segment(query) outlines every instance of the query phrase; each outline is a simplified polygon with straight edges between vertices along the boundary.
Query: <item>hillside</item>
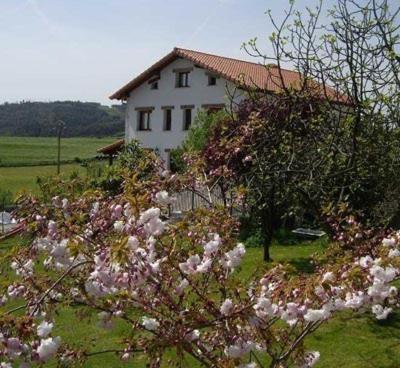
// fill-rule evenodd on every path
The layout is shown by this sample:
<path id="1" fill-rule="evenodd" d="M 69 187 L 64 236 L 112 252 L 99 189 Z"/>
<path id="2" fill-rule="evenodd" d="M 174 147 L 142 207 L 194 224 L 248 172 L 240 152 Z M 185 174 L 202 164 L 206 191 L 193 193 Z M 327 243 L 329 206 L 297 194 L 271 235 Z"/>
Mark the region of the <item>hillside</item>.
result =
<path id="1" fill-rule="evenodd" d="M 120 105 L 115 105 L 111 107 L 105 106 L 98 103 L 86 102 L 64 101 L 57 101 L 53 102 L 31 102 L 7 103 L 0 105 L 0 135 L 11 136 L 24 136 L 39 137 L 56 136 L 55 121 L 62 120 L 67 124 L 63 133 L 64 137 L 90 136 L 99 137 L 115 135 L 121 134 L 124 130 L 124 106 Z"/>

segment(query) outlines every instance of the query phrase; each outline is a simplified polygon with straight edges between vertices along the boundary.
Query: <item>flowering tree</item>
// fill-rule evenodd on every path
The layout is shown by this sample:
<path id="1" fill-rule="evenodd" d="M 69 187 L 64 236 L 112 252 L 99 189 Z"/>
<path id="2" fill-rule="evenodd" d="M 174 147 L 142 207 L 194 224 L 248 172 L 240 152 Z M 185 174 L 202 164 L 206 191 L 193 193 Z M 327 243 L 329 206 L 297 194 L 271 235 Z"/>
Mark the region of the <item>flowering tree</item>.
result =
<path id="1" fill-rule="evenodd" d="M 399 238 L 397 234 L 381 234 L 374 236 L 351 218 L 337 225 L 337 232 L 346 246 L 327 262 L 322 263 L 313 277 L 295 276 L 281 265 L 266 271 L 262 277 L 244 283 L 237 271 L 246 249 L 235 241 L 237 223 L 223 210 L 200 210 L 173 224 L 165 216 L 167 206 L 174 200 L 164 188 L 172 189 L 177 183 L 176 178 L 164 173 L 141 181 L 126 176 L 124 193 L 112 199 L 100 191 L 89 191 L 73 201 L 55 196 L 49 206 L 30 198 L 24 200 L 20 215 L 27 232 L 33 236 L 32 241 L 7 255 L 1 264 L 11 264 L 12 274 L 1 286 L 2 311 L 0 315 L 0 355 L 3 368 L 45 363 L 52 357 L 65 365 L 84 360 L 92 355 L 113 351 L 126 360 L 145 355 L 151 367 L 160 367 L 166 359 L 165 353 L 172 349 L 175 353 L 167 364 L 181 366 L 189 358 L 206 367 L 285 367 L 290 366 L 311 367 L 319 360 L 319 352 L 304 350 L 303 340 L 337 312 L 344 309 L 363 311 L 369 307 L 378 319 L 384 319 L 398 305 L 398 291 L 391 283 L 398 277 L 400 264 Z M 120 348 L 86 351 L 66 343 L 52 333 L 57 311 L 66 306 L 77 306 L 95 311 L 104 328 L 112 328 L 117 319 L 131 328 L 121 339 L 125 342 Z"/>

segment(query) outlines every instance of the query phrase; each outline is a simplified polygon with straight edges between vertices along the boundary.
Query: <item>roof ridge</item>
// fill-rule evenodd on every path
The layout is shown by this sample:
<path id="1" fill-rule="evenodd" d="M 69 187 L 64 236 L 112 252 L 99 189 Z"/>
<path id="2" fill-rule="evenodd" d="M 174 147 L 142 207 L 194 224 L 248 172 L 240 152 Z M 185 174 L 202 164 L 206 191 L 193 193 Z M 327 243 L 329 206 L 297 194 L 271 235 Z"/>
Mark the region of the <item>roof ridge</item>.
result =
<path id="1" fill-rule="evenodd" d="M 265 67 L 273 67 L 279 69 L 278 65 L 274 63 L 263 64 L 261 63 L 256 63 L 249 61 L 241 59 L 214 54 L 207 52 L 200 51 L 196 50 L 183 48 L 179 47 L 174 47 L 173 51 L 180 51 L 178 50 L 193 52 L 206 55 L 217 57 L 230 60 L 242 62 L 258 66 Z M 296 70 L 281 67 L 279 68 L 283 71 L 286 71 L 299 74 Z"/>
<path id="2" fill-rule="evenodd" d="M 251 62 L 246 60 L 223 56 L 206 52 L 183 48 L 177 47 L 175 47 L 174 50 L 179 51 L 179 50 L 193 52 L 206 55 L 217 57 L 225 59 L 247 63 L 254 65 L 261 66 L 265 66 L 264 64 Z"/>

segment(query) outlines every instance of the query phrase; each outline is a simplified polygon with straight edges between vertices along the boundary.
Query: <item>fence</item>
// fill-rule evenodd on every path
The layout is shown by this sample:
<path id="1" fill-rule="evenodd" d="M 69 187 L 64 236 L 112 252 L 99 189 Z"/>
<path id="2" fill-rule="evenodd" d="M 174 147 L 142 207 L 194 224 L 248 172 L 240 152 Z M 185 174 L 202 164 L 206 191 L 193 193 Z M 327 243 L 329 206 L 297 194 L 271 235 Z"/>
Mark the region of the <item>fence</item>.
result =
<path id="1" fill-rule="evenodd" d="M 192 210 L 199 208 L 205 208 L 215 206 L 226 206 L 230 208 L 232 213 L 234 209 L 236 213 L 239 209 L 232 206 L 233 198 L 231 194 L 230 194 L 224 199 L 221 189 L 218 187 L 214 187 L 210 192 L 206 188 L 198 189 L 195 191 L 187 190 L 174 194 L 176 200 L 170 207 L 170 212 L 173 214 L 177 214 Z"/>

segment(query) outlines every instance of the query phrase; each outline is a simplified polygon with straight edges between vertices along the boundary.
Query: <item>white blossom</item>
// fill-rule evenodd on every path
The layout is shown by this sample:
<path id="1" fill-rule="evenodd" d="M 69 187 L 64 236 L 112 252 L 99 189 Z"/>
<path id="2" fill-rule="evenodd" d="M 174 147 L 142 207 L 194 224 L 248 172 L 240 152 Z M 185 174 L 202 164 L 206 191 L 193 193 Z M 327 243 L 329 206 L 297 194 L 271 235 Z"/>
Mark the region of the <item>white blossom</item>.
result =
<path id="1" fill-rule="evenodd" d="M 236 267 L 240 265 L 242 258 L 246 252 L 244 245 L 240 242 L 234 249 L 226 253 L 225 253 L 224 257 L 221 261 L 221 263 L 224 267 L 232 270 Z"/>
<path id="2" fill-rule="evenodd" d="M 132 250 L 136 250 L 139 246 L 139 241 L 137 237 L 135 236 L 129 236 L 127 243 L 128 247 Z"/>
<path id="3" fill-rule="evenodd" d="M 153 218 L 157 218 L 160 216 L 160 212 L 161 213 L 159 208 L 155 208 L 153 207 L 147 210 L 142 213 L 141 214 L 139 218 L 139 224 L 143 224 L 147 222 L 151 219 Z"/>
<path id="4" fill-rule="evenodd" d="M 257 303 L 255 304 L 253 308 L 255 309 L 257 317 L 264 319 L 269 316 L 274 316 L 278 311 L 278 306 L 270 301 L 270 299 L 263 297 L 261 297 L 257 299 Z"/>
<path id="5" fill-rule="evenodd" d="M 362 257 L 360 258 L 358 264 L 363 268 L 367 268 L 371 265 L 373 264 L 373 258 L 368 255 L 364 257 Z"/>
<path id="6" fill-rule="evenodd" d="M 236 343 L 227 347 L 226 347 L 224 351 L 227 356 L 231 358 L 239 358 L 253 350 L 263 350 L 260 346 L 251 341 L 246 341 L 240 338 L 235 342 Z"/>
<path id="7" fill-rule="evenodd" d="M 221 242 L 220 236 L 218 234 L 214 234 L 214 238 L 204 245 L 204 251 L 205 255 L 210 256 L 218 250 L 220 246 Z"/>
<path id="8" fill-rule="evenodd" d="M 388 256 L 392 258 L 395 257 L 399 257 L 400 255 L 400 250 L 396 248 L 397 249 L 390 249 L 389 254 L 388 252 Z"/>
<path id="9" fill-rule="evenodd" d="M 203 259 L 201 263 L 198 266 L 196 271 L 200 273 L 207 273 L 210 269 L 212 265 L 212 259 L 209 259 L 205 258 L 207 259 Z"/>
<path id="10" fill-rule="evenodd" d="M 164 230 L 165 226 L 164 222 L 162 221 L 157 217 L 154 217 L 150 219 L 144 224 L 144 229 L 148 235 L 152 235 L 157 236 L 162 234 Z"/>
<path id="11" fill-rule="evenodd" d="M 311 322 L 315 322 L 323 320 L 325 320 L 330 317 L 331 313 L 331 309 L 329 306 L 325 305 L 320 309 L 308 309 L 304 317 L 305 320 Z"/>
<path id="12" fill-rule="evenodd" d="M 231 314 L 233 307 L 233 303 L 231 299 L 226 299 L 222 304 L 220 308 L 220 311 L 222 315 L 227 316 Z"/>
<path id="13" fill-rule="evenodd" d="M 300 367 L 305 368 L 309 368 L 313 367 L 319 360 L 320 358 L 320 354 L 318 351 L 315 351 L 311 352 L 307 352 L 304 358 L 304 364 Z"/>
<path id="14" fill-rule="evenodd" d="M 11 263 L 11 268 L 15 270 L 17 275 L 23 276 L 25 277 L 33 274 L 34 268 L 34 264 L 32 260 L 30 258 L 29 260 L 22 264 L 19 264 L 21 263 L 15 261 Z"/>
<path id="15" fill-rule="evenodd" d="M 39 357 L 42 361 L 46 361 L 50 358 L 55 355 L 59 347 L 61 341 L 60 337 L 52 338 L 51 336 L 50 338 L 42 339 L 40 342 L 40 344 L 37 349 L 37 354 L 38 352 Z"/>
<path id="16" fill-rule="evenodd" d="M 38 325 L 37 330 L 37 335 L 40 337 L 44 338 L 48 336 L 51 332 L 53 328 L 53 323 L 50 323 L 46 321 L 43 321 Z"/>
<path id="17" fill-rule="evenodd" d="M 63 198 L 65 199 L 62 199 L 61 204 L 62 208 L 65 209 L 67 208 L 69 202 L 67 198 Z"/>
<path id="18" fill-rule="evenodd" d="M 286 308 L 282 310 L 281 315 L 281 319 L 285 321 L 287 323 L 292 326 L 293 325 L 297 322 L 299 314 L 300 314 L 299 308 L 297 304 L 292 302 L 288 302 L 290 303 L 287 303 Z"/>
<path id="19" fill-rule="evenodd" d="M 386 238 L 382 240 L 382 244 L 386 247 L 394 247 L 396 244 L 396 240 L 392 238 Z"/>
<path id="20" fill-rule="evenodd" d="M 152 318 L 144 317 L 142 319 L 142 324 L 144 328 L 150 331 L 156 331 L 159 327 L 160 324 L 159 323 L 156 319 Z"/>
<path id="21" fill-rule="evenodd" d="M 322 283 L 334 282 L 335 280 L 335 274 L 334 276 L 333 272 L 327 272 L 323 275 L 322 279 Z"/>
<path id="22" fill-rule="evenodd" d="M 190 342 L 192 342 L 198 340 L 200 336 L 200 331 L 196 329 L 190 332 L 185 335 L 185 339 Z"/>
<path id="23" fill-rule="evenodd" d="M 176 288 L 175 290 L 178 295 L 182 295 L 184 290 L 189 284 L 188 280 L 187 279 L 183 279 L 180 283 Z"/>
<path id="24" fill-rule="evenodd" d="M 370 274 L 377 280 L 384 282 L 390 282 L 395 278 L 397 273 L 395 268 L 389 266 L 389 267 L 384 268 L 380 266 L 374 265 L 370 270 Z"/>
<path id="25" fill-rule="evenodd" d="M 365 301 L 365 295 L 360 291 L 361 292 L 353 293 L 348 292 L 346 295 L 345 302 L 345 306 L 346 308 L 357 309 L 362 307 Z"/>
<path id="26" fill-rule="evenodd" d="M 114 229 L 118 232 L 122 232 L 124 228 L 124 222 L 121 220 L 117 220 L 119 221 L 115 221 L 113 227 L 114 225 Z"/>
<path id="27" fill-rule="evenodd" d="M 161 192 L 156 193 L 155 197 L 156 201 L 162 205 L 168 205 L 173 203 L 177 200 L 175 199 L 177 198 L 169 196 L 168 192 L 164 190 L 160 191 Z"/>
<path id="28" fill-rule="evenodd" d="M 381 305 L 377 304 L 372 306 L 372 311 L 375 315 L 378 320 L 380 320 L 387 319 L 388 315 L 392 312 L 392 308 L 385 308 Z"/>
<path id="29" fill-rule="evenodd" d="M 197 269 L 197 267 L 201 262 L 199 255 L 192 255 L 194 256 L 190 256 L 186 262 L 180 263 L 179 264 L 180 270 L 185 273 L 188 274 L 192 274 L 196 273 Z"/>

